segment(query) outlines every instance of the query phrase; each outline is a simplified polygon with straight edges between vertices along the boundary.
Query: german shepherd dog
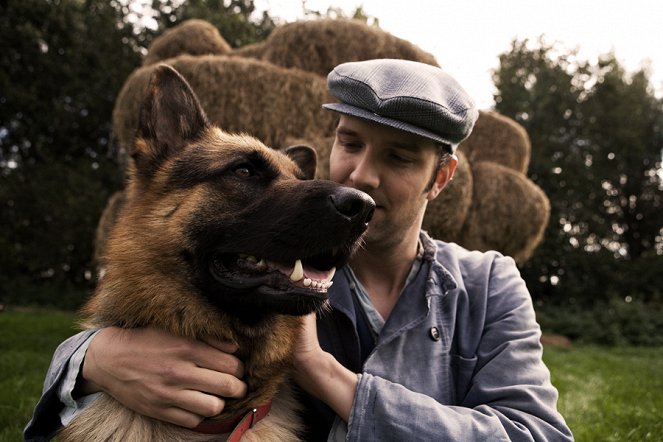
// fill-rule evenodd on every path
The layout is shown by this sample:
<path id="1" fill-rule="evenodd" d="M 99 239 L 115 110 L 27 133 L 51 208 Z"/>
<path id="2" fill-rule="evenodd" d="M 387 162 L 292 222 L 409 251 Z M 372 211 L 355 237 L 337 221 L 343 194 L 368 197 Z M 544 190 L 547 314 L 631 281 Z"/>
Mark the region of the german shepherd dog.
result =
<path id="1" fill-rule="evenodd" d="M 247 430 L 242 441 L 297 440 L 301 425 L 285 390 L 294 344 L 301 327 L 301 316 L 324 308 L 334 269 L 345 264 L 361 239 L 375 205 L 365 193 L 328 181 L 314 180 L 316 157 L 313 148 L 297 145 L 282 152 L 269 148 L 250 136 L 229 134 L 210 124 L 189 84 L 173 68 L 161 64 L 154 71 L 141 112 L 138 133 L 132 147 L 125 204 L 108 241 L 105 272 L 94 295 L 84 308 L 85 327 L 157 327 L 182 336 L 202 340 L 213 338 L 238 343 L 238 357 L 244 362 L 248 392 L 244 399 L 228 400 L 222 414 L 203 423 L 201 433 L 138 415 L 106 395 L 95 401 L 58 435 L 62 441 L 170 441 L 227 440 L 228 434 L 205 434 L 217 423 L 240 421 L 232 439 Z"/>

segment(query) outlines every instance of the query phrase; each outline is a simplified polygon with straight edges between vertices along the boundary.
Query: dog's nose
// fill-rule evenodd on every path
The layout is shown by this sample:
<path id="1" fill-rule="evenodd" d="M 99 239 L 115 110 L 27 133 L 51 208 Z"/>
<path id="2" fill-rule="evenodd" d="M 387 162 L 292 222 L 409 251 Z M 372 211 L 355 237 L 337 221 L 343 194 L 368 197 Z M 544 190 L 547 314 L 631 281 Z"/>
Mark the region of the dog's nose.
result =
<path id="1" fill-rule="evenodd" d="M 368 223 L 371 219 L 373 215 L 375 207 L 375 203 L 371 197 L 365 193 L 349 187 L 340 187 L 330 196 L 331 201 L 337 212 L 354 222 Z"/>

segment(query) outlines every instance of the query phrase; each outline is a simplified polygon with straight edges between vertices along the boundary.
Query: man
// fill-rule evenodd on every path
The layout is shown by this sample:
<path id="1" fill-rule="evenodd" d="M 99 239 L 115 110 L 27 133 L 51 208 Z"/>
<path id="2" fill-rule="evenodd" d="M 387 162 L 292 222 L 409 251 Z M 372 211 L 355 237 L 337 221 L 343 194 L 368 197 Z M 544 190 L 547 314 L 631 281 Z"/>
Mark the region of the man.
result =
<path id="1" fill-rule="evenodd" d="M 572 440 L 572 435 L 556 409 L 557 394 L 541 359 L 540 334 L 528 292 L 513 261 L 496 253 L 470 252 L 458 246 L 432 240 L 421 228 L 427 202 L 433 200 L 452 178 L 458 160 L 453 154 L 458 144 L 469 135 L 478 115 L 471 99 L 456 82 L 439 68 L 403 60 L 375 60 L 338 65 L 328 76 L 329 91 L 340 101 L 324 107 L 341 115 L 330 159 L 330 179 L 367 192 L 377 203 L 364 244 L 345 268 L 338 272 L 329 293 L 332 311 L 308 319 L 297 346 L 295 380 L 306 394 L 307 422 L 311 429 L 308 440 L 402 441 L 409 440 Z M 220 413 L 224 397 L 241 397 L 245 392 L 241 362 L 231 355 L 235 348 L 228 343 L 195 343 L 153 330 L 104 329 L 92 338 L 82 334 L 65 343 L 56 355 L 43 396 L 26 431 L 27 436 L 67 403 L 60 415 L 64 423 L 80 404 L 74 402 L 71 389 L 76 385 L 76 397 L 103 389 L 141 413 L 193 428 L 204 417 Z"/>

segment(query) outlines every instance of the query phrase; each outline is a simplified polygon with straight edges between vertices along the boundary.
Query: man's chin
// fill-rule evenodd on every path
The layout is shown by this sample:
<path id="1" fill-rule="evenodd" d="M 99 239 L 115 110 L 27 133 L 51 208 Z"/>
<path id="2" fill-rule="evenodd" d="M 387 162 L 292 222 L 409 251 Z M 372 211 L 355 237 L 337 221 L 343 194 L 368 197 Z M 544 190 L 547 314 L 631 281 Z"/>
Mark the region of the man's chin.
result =
<path id="1" fill-rule="evenodd" d="M 370 249 L 374 247 L 383 247 L 390 242 L 391 242 L 389 238 L 391 236 L 388 231 L 385 225 L 379 219 L 372 219 L 366 232 L 362 238 L 362 241 L 364 245 L 363 248 Z M 393 238 L 390 239 L 393 241 Z"/>

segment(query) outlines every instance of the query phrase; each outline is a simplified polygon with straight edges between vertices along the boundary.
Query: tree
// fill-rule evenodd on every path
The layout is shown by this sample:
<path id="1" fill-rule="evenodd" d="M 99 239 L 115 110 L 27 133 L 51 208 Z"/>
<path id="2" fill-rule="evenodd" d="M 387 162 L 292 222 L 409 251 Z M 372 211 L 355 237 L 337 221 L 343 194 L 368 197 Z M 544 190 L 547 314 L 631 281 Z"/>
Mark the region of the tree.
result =
<path id="1" fill-rule="evenodd" d="M 663 263 L 661 254 L 662 206 L 661 160 L 663 108 L 650 89 L 647 73 L 643 70 L 628 76 L 613 54 L 605 55 L 596 66 L 578 59 L 574 51 L 564 53 L 540 39 L 533 43 L 527 40 L 513 42 L 511 50 L 500 56 L 500 67 L 494 72 L 496 111 L 515 119 L 527 129 L 533 145 L 530 176 L 544 190 L 551 200 L 551 219 L 544 241 L 533 258 L 521 270 L 538 302 L 572 302 L 590 304 L 599 299 L 636 294 L 648 300 L 660 297 L 661 291 L 646 281 L 638 281 L 633 274 Z"/>
<path id="2" fill-rule="evenodd" d="M 0 197 L 2 232 L 0 238 L 2 276 L 0 282 L 0 302 L 33 302 L 41 300 L 28 293 L 51 293 L 41 299 L 57 305 L 66 293 L 88 289 L 93 282 L 89 256 L 96 221 L 109 193 L 120 185 L 121 177 L 114 159 L 110 120 L 114 99 L 123 80 L 139 61 L 139 56 L 128 43 L 133 39 L 133 29 L 123 25 L 123 9 L 118 3 L 104 0 L 63 0 L 56 2 L 33 0 L 17 0 L 6 3 L 0 18 L 0 39 L 3 49 L 0 62 Z"/>
<path id="3" fill-rule="evenodd" d="M 661 166 L 661 150 L 663 146 L 663 104 L 652 95 L 646 73 L 640 70 L 629 78 L 613 55 L 599 61 L 595 75 L 597 81 L 584 102 L 585 113 L 591 116 L 585 126 L 589 149 L 592 153 L 593 167 L 600 170 L 602 195 L 603 200 L 599 208 L 599 216 L 610 228 L 607 246 L 618 247 L 617 252 L 635 260 L 654 250 L 663 222 L 663 199 L 661 195 L 661 180 L 658 172 Z"/>

